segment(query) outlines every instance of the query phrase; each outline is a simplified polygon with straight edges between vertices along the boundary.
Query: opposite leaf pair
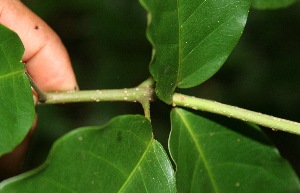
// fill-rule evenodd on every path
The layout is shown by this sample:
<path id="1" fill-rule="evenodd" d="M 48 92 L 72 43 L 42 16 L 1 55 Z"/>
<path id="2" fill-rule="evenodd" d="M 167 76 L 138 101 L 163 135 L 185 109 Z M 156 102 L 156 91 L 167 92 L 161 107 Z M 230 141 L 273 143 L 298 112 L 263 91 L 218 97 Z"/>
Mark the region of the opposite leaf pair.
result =
<path id="1" fill-rule="evenodd" d="M 281 192 L 295 192 L 300 191 L 300 186 L 296 176 L 288 163 L 282 159 L 277 151 L 258 128 L 234 120 L 230 128 L 181 109 L 175 108 L 171 114 L 172 129 L 169 140 L 170 152 L 176 164 L 176 177 L 168 157 L 163 148 L 153 137 L 150 123 L 145 117 L 138 115 L 128 115 L 116 117 L 106 125 L 102 127 L 87 127 L 75 130 L 58 140 L 54 145 L 47 160 L 40 168 L 3 182 L 0 186 L 0 192 L 6 193 L 19 192 L 55 192 L 59 193 L 72 192 L 172 192 L 262 192 L 266 193 Z"/>

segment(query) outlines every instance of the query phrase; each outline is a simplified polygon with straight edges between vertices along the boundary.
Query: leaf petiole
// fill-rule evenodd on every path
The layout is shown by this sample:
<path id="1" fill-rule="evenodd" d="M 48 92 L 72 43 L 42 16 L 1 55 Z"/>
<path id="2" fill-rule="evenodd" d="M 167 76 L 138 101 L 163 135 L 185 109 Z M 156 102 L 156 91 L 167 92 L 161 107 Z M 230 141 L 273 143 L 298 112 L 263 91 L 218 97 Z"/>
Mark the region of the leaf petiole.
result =
<path id="1" fill-rule="evenodd" d="M 33 89 L 37 92 L 38 96 L 38 101 L 43 103 L 44 102 L 48 99 L 47 98 L 46 93 L 45 93 L 40 89 L 39 88 L 35 83 L 32 78 L 26 70 L 25 69 L 25 73 L 28 78 L 31 85 Z"/>

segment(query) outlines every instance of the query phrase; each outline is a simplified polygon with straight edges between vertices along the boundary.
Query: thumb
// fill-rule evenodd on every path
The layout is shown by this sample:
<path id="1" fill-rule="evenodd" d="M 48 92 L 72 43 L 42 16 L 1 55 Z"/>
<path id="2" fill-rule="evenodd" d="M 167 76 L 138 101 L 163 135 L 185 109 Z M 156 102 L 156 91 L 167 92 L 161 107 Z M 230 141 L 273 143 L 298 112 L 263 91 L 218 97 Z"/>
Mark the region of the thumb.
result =
<path id="1" fill-rule="evenodd" d="M 59 37 L 47 24 L 18 0 L 2 0 L 0 3 L 0 23 L 1 23 L 17 33 L 23 42 L 25 48 L 25 52 L 22 59 L 26 64 L 27 71 L 31 76 L 40 89 L 47 91 L 60 91 L 73 90 L 77 89 L 77 83 L 75 77 L 68 54 Z"/>

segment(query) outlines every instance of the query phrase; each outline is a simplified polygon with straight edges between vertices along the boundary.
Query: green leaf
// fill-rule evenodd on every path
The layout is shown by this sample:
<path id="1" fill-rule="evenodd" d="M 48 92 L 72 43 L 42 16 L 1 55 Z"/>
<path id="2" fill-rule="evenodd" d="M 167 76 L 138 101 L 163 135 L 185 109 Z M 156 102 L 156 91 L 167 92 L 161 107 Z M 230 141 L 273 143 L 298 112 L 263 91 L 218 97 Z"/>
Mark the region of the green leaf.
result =
<path id="1" fill-rule="evenodd" d="M 229 128 L 181 109 L 177 108 L 171 112 L 172 125 L 172 129 L 169 143 L 171 155 L 176 164 L 176 176 L 178 192 L 211 192 L 228 193 L 241 192 L 246 193 L 261 192 L 265 193 L 284 192 L 300 192 L 300 186 L 299 180 L 289 164 L 279 155 L 278 151 L 266 138 L 259 128 L 245 124 L 241 122 L 234 121 L 235 124 Z"/>
<path id="2" fill-rule="evenodd" d="M 252 0 L 252 7 L 256 8 L 257 9 L 275 9 L 287 7 L 299 1 L 300 0 Z"/>
<path id="3" fill-rule="evenodd" d="M 188 0 L 140 0 L 141 4 L 148 10 L 149 14 L 148 19 L 149 24 L 147 34 L 149 40 L 152 44 L 154 48 L 152 62 L 150 66 L 150 70 L 152 75 L 157 82 L 156 91 L 159 98 L 167 103 L 171 103 L 172 95 L 176 87 L 187 88 L 195 86 L 203 82 L 216 73 L 225 61 L 238 41 L 241 35 L 245 25 L 250 5 L 249 0 Z"/>
<path id="4" fill-rule="evenodd" d="M 35 113 L 31 88 L 27 77 L 25 73 L 25 66 L 21 61 L 24 50 L 23 44 L 17 35 L 13 32 L 0 24 L 0 99 L 1 103 L 0 114 L 0 156 L 13 150 L 25 137 L 33 123 Z"/>
<path id="5" fill-rule="evenodd" d="M 36 171 L 26 174 L 5 182 L 0 185 L 0 192 L 7 193 L 19 192 L 42 193 L 46 193 L 86 192 L 90 193 L 109 192 L 176 192 L 175 178 L 171 164 L 164 150 L 160 144 L 153 139 L 150 123 L 144 116 L 122 116 L 115 118 L 109 123 L 102 127 L 87 127 L 71 132 L 63 137 L 55 143 L 44 166 Z"/>

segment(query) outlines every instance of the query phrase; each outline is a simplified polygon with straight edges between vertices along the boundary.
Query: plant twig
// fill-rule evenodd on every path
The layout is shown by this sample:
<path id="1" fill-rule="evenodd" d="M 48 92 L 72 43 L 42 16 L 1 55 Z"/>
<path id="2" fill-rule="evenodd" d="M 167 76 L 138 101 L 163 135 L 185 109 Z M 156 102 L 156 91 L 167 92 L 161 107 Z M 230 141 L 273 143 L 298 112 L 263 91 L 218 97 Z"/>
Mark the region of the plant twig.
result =
<path id="1" fill-rule="evenodd" d="M 200 110 L 217 114 L 223 115 L 234 118 L 253 123 L 270 128 L 274 130 L 279 130 L 296 134 L 300 135 L 300 123 L 295 122 L 275 117 L 248 110 L 237 107 L 224 104 L 218 102 L 194 97 L 176 93 L 173 96 L 173 106 L 181 106 L 191 108 L 195 110 Z"/>
<path id="2" fill-rule="evenodd" d="M 126 89 L 119 89 L 97 90 L 74 91 L 60 92 L 43 92 L 45 100 L 39 100 L 39 104 L 61 104 L 68 103 L 89 102 L 95 102 L 116 101 L 133 102 L 137 102 L 141 103 L 144 109 L 145 116 L 150 120 L 150 101 L 152 100 L 153 90 L 152 86 L 154 82 L 152 79 L 148 79 L 138 86 L 134 88 Z M 37 87 L 33 89 L 37 89 L 40 90 Z"/>
<path id="3" fill-rule="evenodd" d="M 120 101 L 129 102 L 138 102 L 142 104 L 145 116 L 150 120 L 150 103 L 153 99 L 153 86 L 154 82 L 151 77 L 135 88 L 125 89 L 97 90 L 78 91 L 58 92 L 53 92 L 45 93 L 38 88 L 28 73 L 26 73 L 34 90 L 39 94 L 39 104 L 62 104 L 67 103 L 90 102 Z M 195 110 L 200 110 L 227 116 L 271 128 L 274 130 L 280 130 L 300 135 L 300 124 L 295 122 L 271 116 L 248 110 L 237 107 L 224 104 L 218 102 L 175 93 L 173 96 L 173 106 L 181 106 L 194 109 Z"/>

